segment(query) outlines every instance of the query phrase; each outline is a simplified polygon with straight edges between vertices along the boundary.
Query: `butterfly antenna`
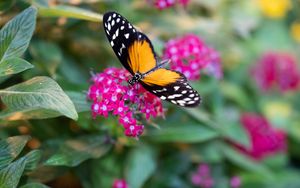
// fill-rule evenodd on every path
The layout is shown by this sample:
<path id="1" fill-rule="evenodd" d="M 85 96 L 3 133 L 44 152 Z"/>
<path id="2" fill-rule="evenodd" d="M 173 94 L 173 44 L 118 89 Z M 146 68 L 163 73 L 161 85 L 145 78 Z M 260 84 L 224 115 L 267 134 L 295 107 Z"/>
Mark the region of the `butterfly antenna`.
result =
<path id="1" fill-rule="evenodd" d="M 90 68 L 90 72 L 89 70 L 91 76 L 94 77 L 95 75 L 94 69 L 92 68 Z"/>

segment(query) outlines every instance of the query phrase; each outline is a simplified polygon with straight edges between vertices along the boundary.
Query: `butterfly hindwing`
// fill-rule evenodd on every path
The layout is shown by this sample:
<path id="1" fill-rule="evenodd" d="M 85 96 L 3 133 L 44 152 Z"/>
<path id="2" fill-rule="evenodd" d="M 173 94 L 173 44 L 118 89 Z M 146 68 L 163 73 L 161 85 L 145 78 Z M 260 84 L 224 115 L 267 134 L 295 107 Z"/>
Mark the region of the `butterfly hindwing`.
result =
<path id="1" fill-rule="evenodd" d="M 192 88 L 188 83 L 185 76 L 179 72 L 173 71 L 166 69 L 162 68 L 147 75 L 148 82 L 142 82 L 143 87 L 147 88 L 146 89 L 154 94 L 160 98 L 160 99 L 165 100 L 177 105 L 185 107 L 194 107 L 200 104 L 201 102 L 201 98 L 197 91 Z M 158 78 L 162 77 L 165 77 L 167 74 L 169 80 L 162 80 Z M 155 82 L 155 80 L 159 80 L 159 81 Z"/>

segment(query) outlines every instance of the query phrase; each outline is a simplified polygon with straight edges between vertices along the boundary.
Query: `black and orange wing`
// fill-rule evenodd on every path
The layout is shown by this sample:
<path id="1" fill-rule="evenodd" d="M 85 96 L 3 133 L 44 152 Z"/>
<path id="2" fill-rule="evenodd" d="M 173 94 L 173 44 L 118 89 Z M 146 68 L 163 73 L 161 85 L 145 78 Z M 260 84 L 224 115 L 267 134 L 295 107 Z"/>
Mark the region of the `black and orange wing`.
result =
<path id="1" fill-rule="evenodd" d="M 189 84 L 185 76 L 179 72 L 166 69 L 160 68 L 155 71 L 147 75 L 141 82 L 144 88 L 151 92 L 160 98 L 160 99 L 165 100 L 177 105 L 185 107 L 194 107 L 198 106 L 201 102 L 201 98 L 197 91 L 192 88 Z"/>
<path id="2" fill-rule="evenodd" d="M 150 41 L 146 35 L 136 30 L 126 19 L 116 12 L 109 12 L 104 14 L 103 19 L 104 30 L 109 41 L 116 55 L 125 68 L 133 75 L 138 72 L 142 74 L 146 73 L 152 69 L 156 69 L 144 76 L 144 78 L 140 81 L 144 88 L 162 99 L 181 106 L 188 107 L 195 107 L 202 101 L 197 91 L 192 88 L 187 81 L 186 77 L 181 73 L 163 68 L 158 68 L 157 65 L 156 55 L 153 49 L 153 47 Z"/>
<path id="3" fill-rule="evenodd" d="M 137 30 L 127 19 L 123 17 L 119 14 L 115 12 L 106 12 L 103 17 L 103 24 L 106 35 L 116 55 L 125 68 L 133 75 L 137 72 L 144 73 L 156 66 L 156 56 L 151 43 L 147 36 Z"/>

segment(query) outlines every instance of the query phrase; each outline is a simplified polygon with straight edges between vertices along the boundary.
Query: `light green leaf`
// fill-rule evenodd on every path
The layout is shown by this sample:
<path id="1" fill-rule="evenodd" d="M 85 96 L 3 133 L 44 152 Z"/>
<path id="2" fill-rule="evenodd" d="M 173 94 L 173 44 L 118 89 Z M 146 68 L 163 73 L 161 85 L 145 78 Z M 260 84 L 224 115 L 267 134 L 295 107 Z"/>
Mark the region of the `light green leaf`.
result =
<path id="1" fill-rule="evenodd" d="M 31 39 L 33 32 L 35 28 L 36 18 L 36 14 L 37 10 L 33 7 L 29 7 L 20 14 L 15 17 L 11 20 L 1 29 L 0 34 L 0 60 L 2 61 L 9 58 L 20 57 L 28 47 L 30 39 Z"/>
<path id="2" fill-rule="evenodd" d="M 29 136 L 13 136 L 15 137 L 10 137 L 4 140 L 1 140 L 0 143 L 0 169 L 4 168 L 6 166 L 18 156 L 30 138 Z"/>
<path id="3" fill-rule="evenodd" d="M 10 59 L 6 59 L 1 62 L 0 63 L 0 76 L 5 76 L 13 74 L 16 74 L 28 69 L 33 68 L 33 65 L 32 65 L 25 60 L 24 60 L 20 58 L 8 58 Z"/>
<path id="4" fill-rule="evenodd" d="M 0 118 L 4 118 L 8 120 L 12 120 L 29 119 L 33 118 L 36 119 L 40 119 L 59 116 L 64 115 L 68 117 L 76 120 L 78 116 L 73 103 L 60 87 L 55 81 L 47 77 L 35 77 L 25 82 L 21 83 L 0 91 L 0 95 L 3 102 L 6 106 L 6 109 L 0 113 Z"/>
<path id="5" fill-rule="evenodd" d="M 143 145 L 138 147 L 137 147 L 130 152 L 127 163 L 125 176 L 130 188 L 140 188 L 145 182 L 154 172 L 156 168 L 156 163 L 155 158 L 156 155 L 154 150 L 148 146 Z"/>
<path id="6" fill-rule="evenodd" d="M 19 188 L 51 188 L 43 184 L 39 183 L 31 183 L 24 185 Z"/>
<path id="7" fill-rule="evenodd" d="M 162 142 L 178 142 L 191 143 L 195 143 L 204 142 L 218 137 L 219 135 L 217 132 L 209 128 L 197 124 L 177 125 L 173 125 L 163 126 L 159 129 L 152 130 L 148 132 L 146 137 L 150 139 L 151 141 Z"/>
<path id="8" fill-rule="evenodd" d="M 89 137 L 84 137 L 79 139 L 66 141 L 65 144 L 60 147 L 58 152 L 49 158 L 45 163 L 46 165 L 63 166 L 69 166 L 73 167 L 78 165 L 84 161 L 90 158 L 98 158 L 108 152 L 111 147 L 110 143 L 106 143 L 106 138 L 101 136 L 87 136 Z"/>
<path id="9" fill-rule="evenodd" d="M 49 17 L 63 17 L 80 19 L 97 22 L 101 22 L 102 20 L 102 15 L 100 14 L 95 13 L 91 11 L 80 8 L 75 7 L 71 6 L 63 5 L 58 5 L 56 6 L 47 7 L 43 6 L 38 7 L 39 9 L 39 14 L 40 16 Z"/>

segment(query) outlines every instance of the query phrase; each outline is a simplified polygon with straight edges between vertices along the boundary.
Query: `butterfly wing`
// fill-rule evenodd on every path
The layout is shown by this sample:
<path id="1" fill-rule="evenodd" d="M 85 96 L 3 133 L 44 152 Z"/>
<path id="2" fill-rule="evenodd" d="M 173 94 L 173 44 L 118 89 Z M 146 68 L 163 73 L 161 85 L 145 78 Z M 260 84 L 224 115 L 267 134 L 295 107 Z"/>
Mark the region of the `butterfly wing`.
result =
<path id="1" fill-rule="evenodd" d="M 141 73 L 145 73 L 157 66 L 156 54 L 150 41 L 147 36 L 137 30 L 130 24 L 126 18 L 115 12 L 106 12 L 103 17 L 103 23 L 106 35 L 116 55 L 125 68 L 133 75 L 138 72 Z M 198 93 L 189 85 L 185 76 L 178 72 L 162 68 L 159 68 L 154 71 L 146 75 L 140 82 L 144 88 L 162 99 L 181 106 L 190 107 L 196 106 L 200 103 L 201 99 Z"/>
<path id="2" fill-rule="evenodd" d="M 147 36 L 137 30 L 127 19 L 123 17 L 119 14 L 115 12 L 106 12 L 103 17 L 103 23 L 105 32 L 108 39 L 116 55 L 125 68 L 133 75 L 137 72 L 144 73 L 156 66 L 156 56 L 151 43 Z"/>
<path id="3" fill-rule="evenodd" d="M 160 68 L 155 71 L 149 74 L 142 80 L 142 84 L 146 89 L 162 99 L 170 102 L 177 105 L 185 107 L 195 107 L 199 105 L 201 101 L 201 98 L 197 91 L 192 88 L 187 81 L 186 77 L 182 74 L 178 72 L 162 68 Z"/>

